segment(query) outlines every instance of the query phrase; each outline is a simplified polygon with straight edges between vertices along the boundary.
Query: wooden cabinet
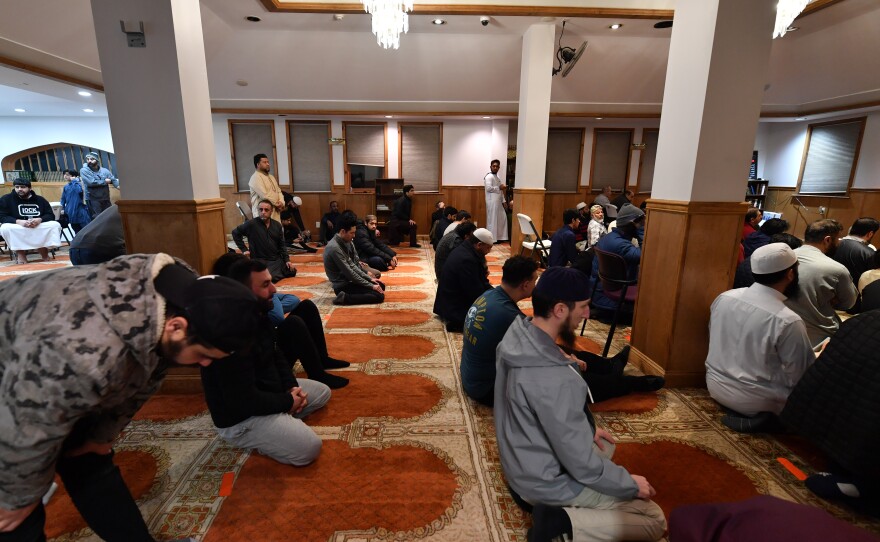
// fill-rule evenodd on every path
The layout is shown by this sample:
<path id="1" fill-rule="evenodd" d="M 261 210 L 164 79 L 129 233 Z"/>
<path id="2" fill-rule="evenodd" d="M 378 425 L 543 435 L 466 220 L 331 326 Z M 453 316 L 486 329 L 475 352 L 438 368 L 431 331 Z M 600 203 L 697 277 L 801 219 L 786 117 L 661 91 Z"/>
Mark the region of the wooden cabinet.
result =
<path id="1" fill-rule="evenodd" d="M 391 218 L 391 214 L 395 201 L 403 195 L 404 178 L 382 178 L 375 180 L 375 197 L 376 207 L 375 212 L 379 226 L 384 231 L 383 227 Z"/>
<path id="2" fill-rule="evenodd" d="M 767 189 L 769 182 L 769 180 L 757 179 L 755 180 L 749 180 L 748 182 L 745 201 L 746 200 L 752 207 L 763 210 L 764 208 Z"/>

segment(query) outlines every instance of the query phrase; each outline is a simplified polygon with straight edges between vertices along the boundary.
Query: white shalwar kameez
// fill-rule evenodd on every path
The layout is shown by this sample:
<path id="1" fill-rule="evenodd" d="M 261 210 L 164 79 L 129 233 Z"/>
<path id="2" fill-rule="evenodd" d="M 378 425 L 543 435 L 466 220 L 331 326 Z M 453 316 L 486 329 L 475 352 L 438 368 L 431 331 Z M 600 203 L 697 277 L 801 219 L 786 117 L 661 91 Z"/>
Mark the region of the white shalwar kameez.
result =
<path id="1" fill-rule="evenodd" d="M 506 212 L 504 208 L 505 197 L 501 188 L 502 182 L 498 176 L 490 172 L 484 178 L 484 183 L 486 195 L 486 208 L 487 216 L 486 227 L 497 241 L 504 241 L 508 240 L 508 225 Z"/>

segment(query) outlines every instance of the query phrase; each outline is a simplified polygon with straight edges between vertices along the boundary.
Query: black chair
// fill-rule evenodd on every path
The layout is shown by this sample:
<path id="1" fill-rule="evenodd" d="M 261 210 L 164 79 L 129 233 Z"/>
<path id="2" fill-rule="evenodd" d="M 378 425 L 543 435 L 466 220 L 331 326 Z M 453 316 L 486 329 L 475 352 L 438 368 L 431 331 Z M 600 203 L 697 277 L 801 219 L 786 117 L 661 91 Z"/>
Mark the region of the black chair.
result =
<path id="1" fill-rule="evenodd" d="M 236 202 L 236 206 L 238 209 L 242 217 L 242 223 L 246 222 L 251 219 L 250 212 L 245 205 L 242 204 L 242 202 Z"/>
<path id="2" fill-rule="evenodd" d="M 614 314 L 602 356 L 607 357 L 621 311 L 626 303 L 630 303 L 630 308 L 634 302 L 638 293 L 637 279 L 628 279 L 627 265 L 624 259 L 619 255 L 592 247 L 598 262 L 598 279 L 594 284 L 591 296 L 591 300 L 595 295 L 597 285 L 601 280 L 604 295 L 616 303 Z M 586 319 L 582 325 L 581 336 L 585 329 Z"/>

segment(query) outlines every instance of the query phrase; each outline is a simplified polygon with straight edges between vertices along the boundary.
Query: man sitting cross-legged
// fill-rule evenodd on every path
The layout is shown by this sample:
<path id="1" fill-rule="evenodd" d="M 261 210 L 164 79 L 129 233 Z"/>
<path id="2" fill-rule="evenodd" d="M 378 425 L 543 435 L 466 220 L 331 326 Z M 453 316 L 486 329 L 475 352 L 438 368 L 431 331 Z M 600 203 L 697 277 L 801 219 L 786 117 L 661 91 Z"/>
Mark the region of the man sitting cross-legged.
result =
<path id="1" fill-rule="evenodd" d="M 353 242 L 356 233 L 357 219 L 353 214 L 342 213 L 337 223 L 338 231 L 328 243 L 323 254 L 324 269 L 337 297 L 332 302 L 336 305 L 351 305 L 380 303 L 384 301 L 385 285 L 376 278 L 372 277 L 360 264 Z"/>
<path id="2" fill-rule="evenodd" d="M 462 387 L 467 395 L 476 401 L 487 406 L 493 406 L 496 365 L 496 349 L 507 330 L 516 318 L 525 318 L 516 303 L 531 296 L 537 280 L 537 264 L 534 260 L 521 256 L 513 256 L 503 264 L 501 285 L 484 293 L 474 303 L 468 312 L 465 322 L 461 366 Z M 590 388 L 593 403 L 628 394 L 634 391 L 657 391 L 666 381 L 660 376 L 630 376 L 622 374 L 627 363 L 630 348 L 628 344 L 613 358 L 605 358 L 586 351 L 575 351 L 573 343 L 563 348 L 577 357 L 579 368 Z"/>
<path id="3" fill-rule="evenodd" d="M 364 262 L 370 267 L 379 271 L 386 271 L 390 269 L 394 269 L 398 263 L 396 252 L 389 247 L 383 242 L 376 237 L 378 223 L 376 215 L 365 215 L 362 223 L 358 222 L 354 243 L 357 251 L 362 262 Z"/>
<path id="4" fill-rule="evenodd" d="M 331 393 L 327 386 L 319 382 L 294 377 L 289 364 L 278 355 L 271 323 L 266 318 L 256 333 L 254 346 L 247 352 L 238 352 L 201 369 L 202 382 L 211 417 L 220 437 L 234 446 L 255 450 L 280 462 L 297 466 L 307 465 L 316 459 L 322 447 L 322 441 L 301 419 L 322 407 L 329 401 Z M 266 266 L 255 260 L 243 259 L 226 268 L 227 276 L 249 287 L 268 311 L 271 307 L 274 289 Z"/>
<path id="5" fill-rule="evenodd" d="M 513 491 L 533 507 L 533 528 L 529 540 L 548 540 L 566 533 L 575 540 L 603 541 L 616 540 L 659 540 L 667 526 L 662 510 L 650 500 L 656 491 L 644 477 L 630 474 L 627 470 L 611 461 L 615 440 L 607 431 L 597 428 L 586 404 L 590 389 L 577 370 L 576 360 L 562 352 L 555 341 L 560 338 L 574 340 L 574 330 L 589 313 L 589 278 L 583 273 L 572 268 L 550 267 L 542 276 L 533 292 L 534 319 L 516 318 L 497 348 L 497 375 L 495 385 L 494 421 L 503 471 Z"/>
<path id="6" fill-rule="evenodd" d="M 258 216 L 241 224 L 232 231 L 232 237 L 237 247 L 247 256 L 263 262 L 268 268 L 273 282 L 296 276 L 296 269 L 290 259 L 285 247 L 283 230 L 280 223 L 272 219 L 273 207 L 269 200 L 262 200 L 257 203 Z M 244 242 L 243 237 L 248 238 L 248 246 Z"/>
<path id="7" fill-rule="evenodd" d="M 467 222 L 458 225 L 452 232 L 443 236 L 437 246 L 435 253 L 435 262 L 434 260 L 435 275 L 438 281 L 441 275 L 445 263 L 452 251 L 460 245 L 464 241 L 470 238 L 475 230 L 477 229 L 476 225 L 471 222 Z"/>
<path id="8" fill-rule="evenodd" d="M 433 312 L 445 321 L 447 331 L 461 332 L 469 308 L 480 295 L 492 288 L 488 278 L 488 271 L 486 256 L 491 250 L 495 239 L 487 229 L 481 228 L 475 230 L 472 236 L 453 250 L 444 265 L 439 280 Z"/>
<path id="9" fill-rule="evenodd" d="M 0 199 L 0 233 L 10 250 L 15 251 L 18 264 L 27 264 L 27 250 L 37 250 L 43 261 L 49 261 L 49 249 L 61 247 L 60 238 L 61 228 L 48 201 L 32 191 L 30 179 L 16 178 L 13 182 L 13 190 Z"/>
<path id="10" fill-rule="evenodd" d="M 254 289 L 268 290 L 272 298 L 272 303 L 268 307 L 267 315 L 272 326 L 276 331 L 277 342 L 292 369 L 294 362 L 299 360 L 309 379 L 323 383 L 333 389 L 341 388 L 348 384 L 348 379 L 326 372 L 330 370 L 350 367 L 348 362 L 329 357 L 321 316 L 317 307 L 311 300 L 301 300 L 295 295 L 277 292 L 270 279 L 269 284 L 253 284 Z M 228 253 L 218 258 L 213 267 L 213 273 L 227 277 L 231 267 L 243 261 L 248 262 L 248 258 L 240 254 Z M 254 272 L 261 273 L 265 264 L 252 262 L 248 264 Z"/>

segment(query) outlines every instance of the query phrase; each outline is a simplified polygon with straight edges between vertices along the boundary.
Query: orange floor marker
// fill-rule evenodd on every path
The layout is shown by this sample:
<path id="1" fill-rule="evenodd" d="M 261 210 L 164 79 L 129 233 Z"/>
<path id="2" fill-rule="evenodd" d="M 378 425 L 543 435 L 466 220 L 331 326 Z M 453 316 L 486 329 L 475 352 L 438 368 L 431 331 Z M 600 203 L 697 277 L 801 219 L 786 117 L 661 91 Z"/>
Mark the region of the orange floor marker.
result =
<path id="1" fill-rule="evenodd" d="M 777 459 L 779 463 L 795 476 L 798 480 L 803 481 L 807 478 L 806 474 L 797 467 L 787 459 L 781 457 Z"/>
<path id="2" fill-rule="evenodd" d="M 227 497 L 231 494 L 235 476 L 233 472 L 226 472 L 222 477 L 218 495 L 221 497 Z"/>

